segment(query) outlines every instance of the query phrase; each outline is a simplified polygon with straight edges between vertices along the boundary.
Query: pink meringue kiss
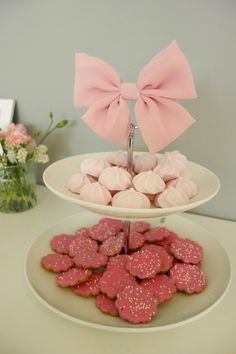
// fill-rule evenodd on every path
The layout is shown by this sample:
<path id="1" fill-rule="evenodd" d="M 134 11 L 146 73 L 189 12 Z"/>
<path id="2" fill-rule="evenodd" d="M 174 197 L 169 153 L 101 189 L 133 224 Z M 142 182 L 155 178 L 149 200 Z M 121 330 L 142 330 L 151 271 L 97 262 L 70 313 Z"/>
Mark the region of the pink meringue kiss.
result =
<path id="1" fill-rule="evenodd" d="M 84 186 L 81 190 L 80 196 L 79 199 L 82 200 L 93 203 L 97 204 L 106 205 L 110 203 L 112 199 L 112 197 L 109 191 L 103 186 L 98 182 L 93 182 L 95 183 L 88 184 Z"/>
<path id="2" fill-rule="evenodd" d="M 165 187 L 165 183 L 161 177 L 156 173 L 154 171 L 150 170 L 151 171 L 144 171 L 140 173 L 133 178 L 132 182 L 136 190 L 143 193 L 152 194 L 156 194 L 161 192 L 164 191 Z"/>
<path id="3" fill-rule="evenodd" d="M 190 198 L 194 197 L 197 193 L 197 187 L 195 183 L 191 180 L 187 178 L 179 177 L 175 179 L 168 182 L 167 184 L 168 188 L 170 186 L 172 186 L 176 188 L 185 192 L 189 198 Z"/>
<path id="4" fill-rule="evenodd" d="M 80 167 L 81 171 L 94 177 L 99 177 L 102 171 L 106 168 L 110 167 L 110 165 L 108 161 L 102 159 L 91 157 L 86 159 L 81 162 Z"/>
<path id="5" fill-rule="evenodd" d="M 68 179 L 67 187 L 71 192 L 76 193 L 80 193 L 82 187 L 85 185 L 92 183 L 92 177 L 90 177 L 84 173 L 83 172 L 79 172 L 70 176 L 69 181 Z"/>
<path id="6" fill-rule="evenodd" d="M 146 153 L 135 157 L 134 162 L 134 171 L 135 173 L 139 173 L 144 171 L 148 171 L 154 169 L 157 164 L 157 156 L 154 154 L 148 153 Z"/>
<path id="7" fill-rule="evenodd" d="M 163 192 L 157 195 L 154 200 L 154 205 L 158 207 L 165 208 L 177 206 L 187 204 L 189 203 L 189 199 L 186 193 L 185 192 L 174 187 L 171 186 L 167 188 Z"/>
<path id="8" fill-rule="evenodd" d="M 115 166 L 117 167 L 111 167 L 107 168 L 103 171 L 99 177 L 99 182 L 104 186 L 110 191 L 121 191 L 125 190 L 130 187 L 131 187 L 132 183 L 132 178 L 129 172 L 128 173 L 125 169 Z"/>
<path id="9" fill-rule="evenodd" d="M 123 151 L 116 151 L 108 154 L 106 159 L 110 164 L 115 165 L 119 167 L 127 167 L 127 153 Z"/>
<path id="10" fill-rule="evenodd" d="M 147 209 L 151 207 L 148 197 L 132 188 L 128 190 L 122 191 L 117 193 L 112 199 L 112 206 L 117 207 L 127 208 L 142 209 Z"/>
<path id="11" fill-rule="evenodd" d="M 178 177 L 187 169 L 186 164 L 187 160 L 185 156 L 179 152 L 178 151 L 174 151 L 172 152 L 167 152 L 158 158 L 158 163 L 155 169 L 154 168 L 154 172 L 158 173 L 163 179 L 165 182 Z"/>

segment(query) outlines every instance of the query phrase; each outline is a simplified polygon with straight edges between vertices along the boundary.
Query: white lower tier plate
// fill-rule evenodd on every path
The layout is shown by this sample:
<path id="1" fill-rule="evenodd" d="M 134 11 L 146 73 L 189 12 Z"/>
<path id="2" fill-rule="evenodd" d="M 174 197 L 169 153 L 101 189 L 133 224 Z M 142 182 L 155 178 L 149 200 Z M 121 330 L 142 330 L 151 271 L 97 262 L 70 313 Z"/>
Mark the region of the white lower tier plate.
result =
<path id="1" fill-rule="evenodd" d="M 55 235 L 61 233 L 72 233 L 78 228 L 84 226 L 90 226 L 97 222 L 99 216 L 85 211 L 67 218 L 63 220 L 44 232 L 33 244 L 30 248 L 26 256 L 25 269 L 26 278 L 31 290 L 42 303 L 61 316 L 82 325 L 103 330 L 121 332 L 151 332 L 170 329 L 190 322 L 197 319 L 212 310 L 220 301 L 226 293 L 229 287 L 231 278 L 231 268 L 229 260 L 226 253 L 222 247 L 204 228 L 182 216 L 178 216 L 174 215 L 167 217 L 164 224 L 160 224 L 160 220 L 152 220 L 151 225 L 163 225 L 179 233 L 181 236 L 190 238 L 197 241 L 203 246 L 205 254 L 202 269 L 206 272 L 208 279 L 208 286 L 201 294 L 188 295 L 179 292 L 175 294 L 172 300 L 159 306 L 159 310 L 157 314 L 150 323 L 143 325 L 133 325 L 119 318 L 103 314 L 96 308 L 94 298 L 84 298 L 76 295 L 69 289 L 59 288 L 55 283 L 56 274 L 44 270 L 40 264 L 40 258 L 48 253 L 52 252 L 49 245 L 50 239 Z"/>
<path id="2" fill-rule="evenodd" d="M 191 199 L 189 203 L 184 205 L 174 207 L 164 208 L 136 209 L 122 208 L 118 207 L 106 206 L 80 200 L 78 195 L 69 191 L 67 188 L 67 184 L 70 177 L 72 175 L 79 172 L 81 162 L 85 159 L 92 156 L 105 159 L 108 153 L 97 153 L 80 155 L 74 156 L 60 160 L 50 165 L 44 172 L 43 177 L 45 184 L 53 193 L 66 200 L 74 203 L 90 211 L 115 218 L 124 218 L 128 219 L 135 218 L 145 218 L 160 217 L 189 210 L 207 202 L 215 196 L 219 190 L 220 186 L 220 182 L 216 175 L 204 167 L 192 162 L 188 162 L 188 167 L 192 174 L 192 178 L 198 188 L 198 193 L 195 197 Z M 141 154 L 140 152 L 136 152 L 135 155 Z"/>

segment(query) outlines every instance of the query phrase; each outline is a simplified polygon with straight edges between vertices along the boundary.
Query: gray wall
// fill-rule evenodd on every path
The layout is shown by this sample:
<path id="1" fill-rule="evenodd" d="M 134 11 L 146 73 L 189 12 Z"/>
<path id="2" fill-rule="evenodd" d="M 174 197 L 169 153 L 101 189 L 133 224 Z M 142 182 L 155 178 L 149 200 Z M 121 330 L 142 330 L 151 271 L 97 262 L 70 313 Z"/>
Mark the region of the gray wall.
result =
<path id="1" fill-rule="evenodd" d="M 59 119 L 65 116 L 72 120 L 71 126 L 62 132 L 58 132 L 47 140 L 52 161 L 79 153 L 97 151 L 116 150 L 119 146 L 107 142 L 94 135 L 80 119 L 84 110 L 73 109 L 74 52 L 85 52 L 102 58 L 112 64 L 127 81 L 135 81 L 140 68 L 160 50 L 176 39 L 190 61 L 194 75 L 199 99 L 185 103 L 186 108 L 197 118 L 197 123 L 176 141 L 168 147 L 169 150 L 178 149 L 187 155 L 189 159 L 206 166 L 214 171 L 221 178 L 222 186 L 220 193 L 212 201 L 197 209 L 199 213 L 232 219 L 236 219 L 235 201 L 236 197 L 235 177 L 236 173 L 235 163 L 236 141 L 236 111 L 235 107 L 236 97 L 235 83 L 236 53 L 236 1 L 232 0 L 141 0 L 39 0 L 0 0 L 0 98 L 15 98 L 17 102 L 16 121 L 25 123 L 32 131 L 35 127 L 44 129 L 48 122 L 48 112 L 53 111 Z M 140 137 L 136 138 L 136 149 L 146 149 Z M 39 179 L 43 169 L 39 169 Z"/>

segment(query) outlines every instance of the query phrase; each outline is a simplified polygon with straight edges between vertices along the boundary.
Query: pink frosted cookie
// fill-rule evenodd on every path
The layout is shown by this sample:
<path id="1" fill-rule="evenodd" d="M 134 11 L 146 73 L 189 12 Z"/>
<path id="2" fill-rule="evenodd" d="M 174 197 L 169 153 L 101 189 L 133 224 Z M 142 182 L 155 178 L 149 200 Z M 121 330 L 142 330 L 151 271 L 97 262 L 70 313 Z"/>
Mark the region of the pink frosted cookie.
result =
<path id="1" fill-rule="evenodd" d="M 107 270 L 109 270 L 113 268 L 116 268 L 121 269 L 121 268 L 125 269 L 127 260 L 128 259 L 128 255 L 124 254 L 120 254 L 122 255 L 117 255 L 113 257 L 110 257 L 107 264 Z"/>
<path id="2" fill-rule="evenodd" d="M 145 279 L 140 282 L 140 286 L 141 286 L 147 289 L 152 292 L 157 299 L 159 304 L 163 303 L 171 299 L 176 291 L 176 287 L 173 280 L 168 277 L 167 275 L 163 274 L 159 275 L 157 275 L 153 278 L 147 279 Z"/>
<path id="3" fill-rule="evenodd" d="M 203 259 L 203 249 L 199 244 L 192 240 L 178 238 L 180 239 L 175 239 L 171 244 L 169 249 L 176 259 L 181 260 L 186 263 L 189 263 L 196 264 L 202 261 Z"/>
<path id="4" fill-rule="evenodd" d="M 138 278 L 143 279 L 155 276 L 160 270 L 161 268 L 161 259 L 158 253 L 154 250 L 144 248 L 139 251 L 134 252 L 128 259 L 127 261 L 126 268 L 133 276 L 137 276 Z"/>
<path id="5" fill-rule="evenodd" d="M 172 267 L 173 263 L 173 257 L 167 253 L 167 252 L 163 246 L 161 246 L 150 244 L 145 244 L 143 248 L 142 248 L 143 250 L 146 249 L 153 253 L 157 252 L 160 258 L 161 262 L 161 266 L 159 270 L 159 272 L 166 272 Z"/>
<path id="6" fill-rule="evenodd" d="M 64 254 L 68 254 L 69 252 L 69 247 L 70 243 L 74 240 L 75 237 L 73 235 L 67 234 L 62 234 L 54 236 L 50 242 L 50 245 L 52 249 L 58 253 Z"/>
<path id="7" fill-rule="evenodd" d="M 54 253 L 56 254 L 49 254 L 41 258 L 41 263 L 44 268 L 51 271 L 58 273 L 66 271 L 73 266 L 74 263 L 72 259 L 67 255 L 58 254 Z"/>
<path id="8" fill-rule="evenodd" d="M 102 275 L 101 273 L 93 273 L 89 278 L 88 280 L 71 288 L 73 292 L 77 295 L 80 295 L 86 297 L 95 296 L 99 294 L 100 293 L 100 289 L 99 282 Z"/>
<path id="9" fill-rule="evenodd" d="M 102 242 L 109 238 L 113 236 L 116 236 L 117 232 L 117 227 L 109 225 L 109 227 L 106 223 L 102 223 L 102 222 L 92 226 L 90 229 L 90 237 L 95 240 Z"/>
<path id="10" fill-rule="evenodd" d="M 96 297 L 95 303 L 96 305 L 103 313 L 108 314 L 112 316 L 118 316 L 118 311 L 115 305 L 115 301 L 107 297 L 106 295 L 102 294 L 98 294 Z"/>
<path id="11" fill-rule="evenodd" d="M 180 239 L 180 237 L 174 232 L 167 229 L 166 228 L 167 232 L 167 236 L 166 236 L 160 241 L 158 241 L 158 244 L 164 246 L 168 246 L 176 239 Z"/>
<path id="12" fill-rule="evenodd" d="M 176 286 L 179 291 L 183 291 L 189 294 L 202 292 L 201 291 L 207 286 L 207 281 L 206 274 L 200 270 L 198 266 L 196 265 L 181 263 L 177 263 L 171 268 L 170 273 L 170 277 L 174 282 Z"/>
<path id="13" fill-rule="evenodd" d="M 118 235 L 110 237 L 104 241 L 100 247 L 99 251 L 103 254 L 104 254 L 108 256 L 113 256 L 120 253 L 121 251 L 124 247 L 124 233 L 122 232 L 118 234 Z"/>
<path id="14" fill-rule="evenodd" d="M 145 232 L 145 240 L 152 243 L 153 242 L 160 241 L 162 240 L 170 234 L 169 230 L 164 227 L 154 227 L 156 228 L 151 228 L 151 229 Z"/>
<path id="15" fill-rule="evenodd" d="M 95 252 L 97 251 L 98 247 L 97 242 L 89 237 L 84 235 L 80 235 L 82 236 L 78 236 L 70 243 L 69 248 L 69 254 L 71 257 L 75 257 L 78 253 L 80 253 L 82 249 L 85 253 L 87 251 L 88 253 Z"/>
<path id="16" fill-rule="evenodd" d="M 152 317 L 156 314 L 157 310 L 157 306 L 158 302 L 154 295 L 147 289 L 138 285 L 134 286 L 127 286 L 121 291 L 117 294 L 117 300 L 114 302 L 118 310 L 120 317 L 134 324 L 143 323 L 147 323 L 151 321 Z"/>
<path id="17" fill-rule="evenodd" d="M 128 246 L 130 250 L 135 250 L 142 247 L 143 246 L 145 241 L 145 237 L 144 235 L 140 233 L 135 231 L 131 231 L 129 235 L 129 237 Z"/>
<path id="18" fill-rule="evenodd" d="M 76 255 L 73 260 L 77 267 L 87 268 L 91 268 L 94 269 L 102 267 L 106 265 L 108 260 L 107 256 L 101 253 L 93 251 L 89 251 L 81 249 Z"/>
<path id="19" fill-rule="evenodd" d="M 90 228 L 84 227 L 80 228 L 75 231 L 75 236 L 77 237 L 84 236 L 88 236 L 88 237 L 90 236 L 89 229 Z"/>
<path id="20" fill-rule="evenodd" d="M 100 280 L 100 290 L 110 298 L 113 299 L 117 296 L 118 292 L 119 292 L 125 287 L 129 285 L 135 285 L 136 283 L 134 277 L 129 274 L 125 269 L 112 268 L 104 272 Z"/>
<path id="21" fill-rule="evenodd" d="M 81 268 L 72 268 L 65 272 L 64 272 L 58 276 L 56 280 L 56 284 L 61 287 L 66 287 L 73 286 L 79 283 L 85 282 L 91 275 L 92 273 L 90 270 Z"/>
<path id="22" fill-rule="evenodd" d="M 143 233 L 149 230 L 150 228 L 150 224 L 147 222 L 141 221 L 137 221 L 135 222 L 131 222 L 130 229 L 131 231 L 135 231 L 141 233 Z"/>
<path id="23" fill-rule="evenodd" d="M 104 226 L 109 228 L 110 226 L 113 230 L 115 228 L 117 232 L 122 231 L 124 227 L 124 222 L 122 220 L 118 220 L 110 218 L 103 218 L 99 220 L 99 225 L 104 225 Z"/>

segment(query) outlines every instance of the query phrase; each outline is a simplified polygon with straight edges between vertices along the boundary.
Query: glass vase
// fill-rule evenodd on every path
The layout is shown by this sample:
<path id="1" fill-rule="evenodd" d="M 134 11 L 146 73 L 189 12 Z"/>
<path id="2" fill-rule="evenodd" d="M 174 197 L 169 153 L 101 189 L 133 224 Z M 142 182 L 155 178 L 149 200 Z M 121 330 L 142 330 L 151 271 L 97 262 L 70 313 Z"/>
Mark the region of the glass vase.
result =
<path id="1" fill-rule="evenodd" d="M 20 165 L 0 167 L 0 212 L 11 213 L 15 213 L 24 211 L 34 207 L 37 201 L 36 192 L 36 181 L 34 167 L 32 163 L 29 163 L 24 165 Z"/>

